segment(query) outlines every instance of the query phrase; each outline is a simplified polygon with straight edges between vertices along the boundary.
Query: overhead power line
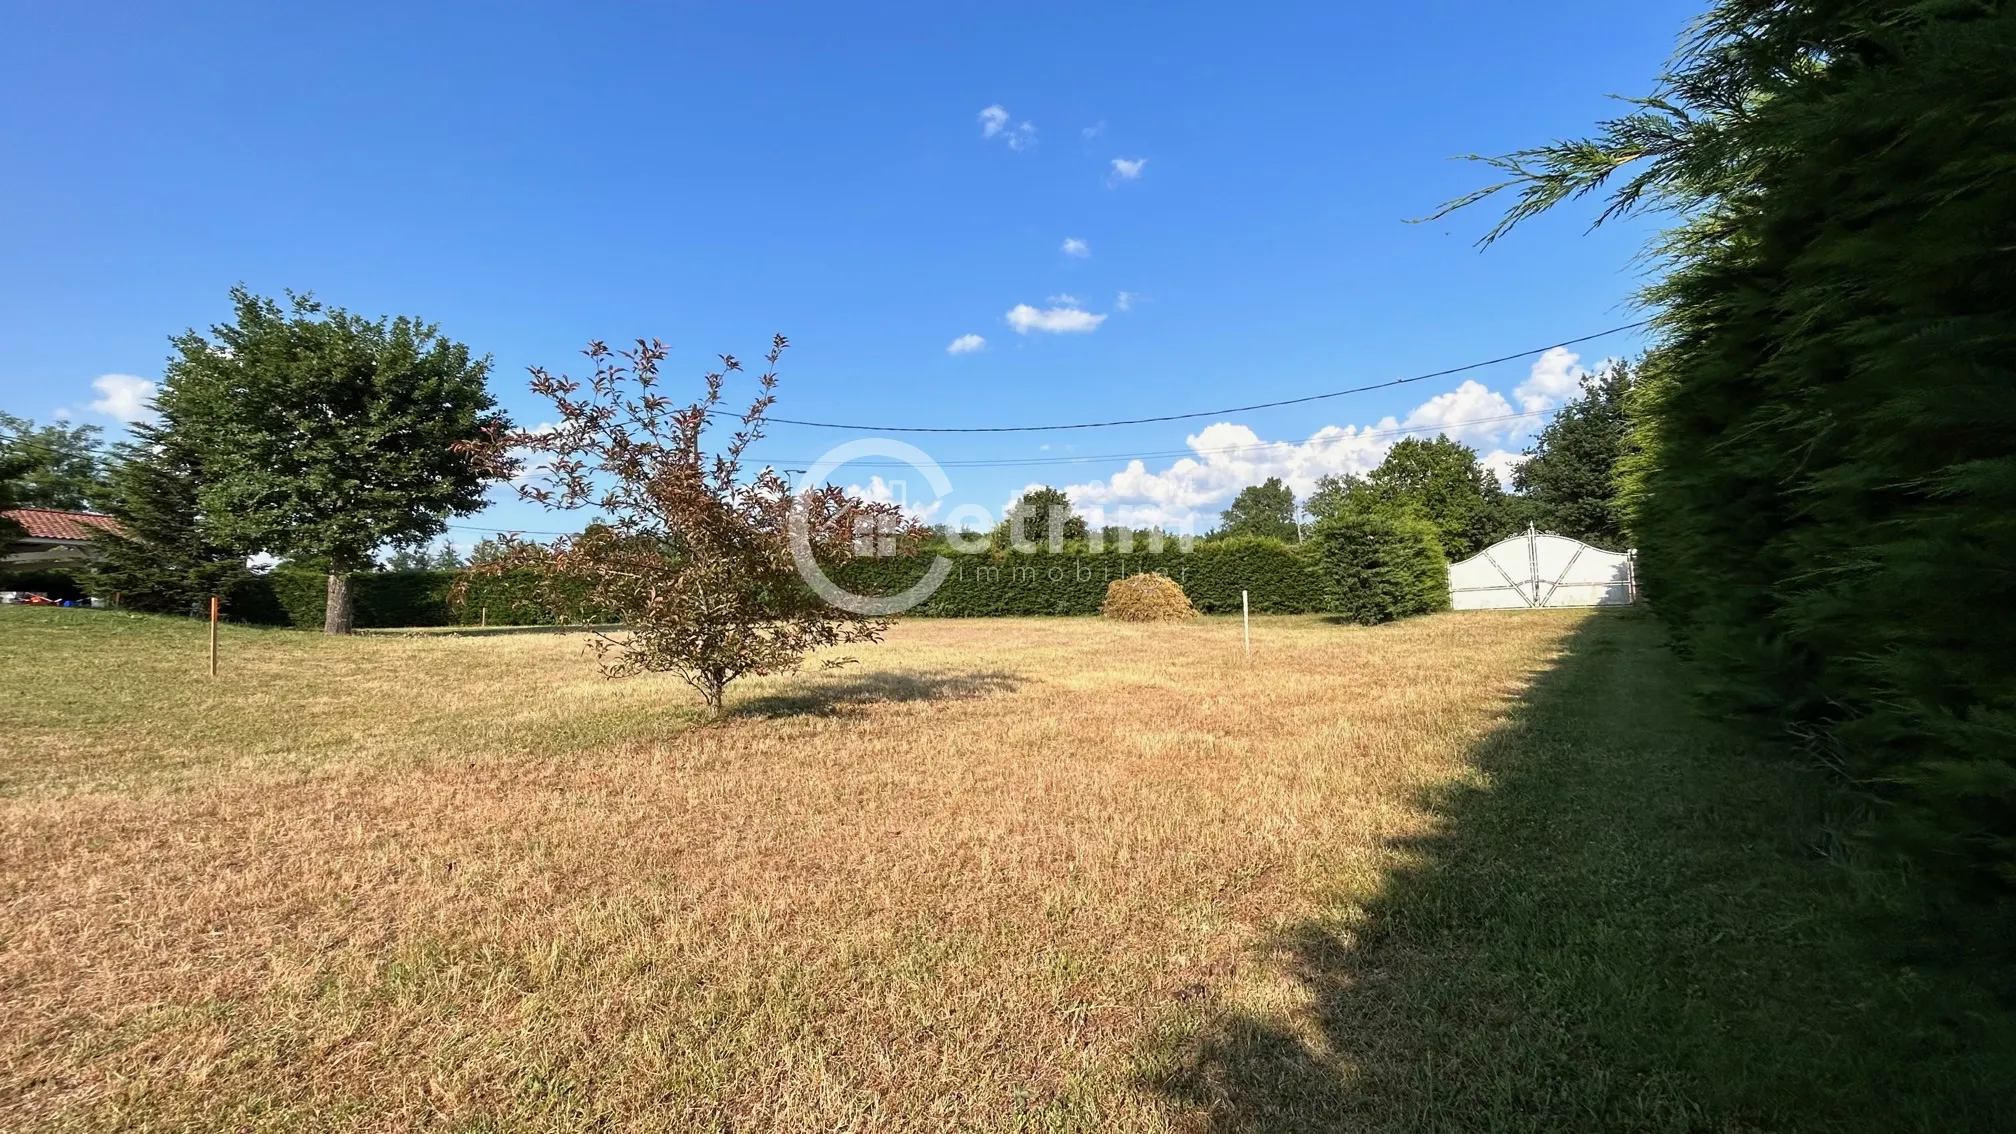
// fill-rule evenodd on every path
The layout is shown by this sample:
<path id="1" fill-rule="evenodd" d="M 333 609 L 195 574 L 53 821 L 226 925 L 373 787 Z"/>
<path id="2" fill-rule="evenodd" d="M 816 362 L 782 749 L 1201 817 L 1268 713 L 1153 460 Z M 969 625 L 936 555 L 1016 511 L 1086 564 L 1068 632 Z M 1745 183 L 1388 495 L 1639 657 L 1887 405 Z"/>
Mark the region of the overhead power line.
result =
<path id="1" fill-rule="evenodd" d="M 1197 419 L 1307 403 L 1450 376 L 1647 326 L 1651 320 L 1640 320 L 1583 336 L 1456 367 L 1325 393 L 1230 408 L 1129 419 L 1052 425 L 980 427 L 916 426 L 871 426 L 769 417 L 770 422 L 808 427 L 876 432 L 993 433 L 1064 431 Z M 1037 458 L 956 460 L 940 462 L 941 467 L 1025 467 L 1121 460 L 1144 460 L 1268 450 L 1290 442 L 1266 442 L 1248 446 Z M 1358 433 L 1354 437 L 1402 435 L 1540 416 L 1545 410 Z M 60 449 L 23 436 L 0 437 L 0 442 L 39 449 L 61 456 L 75 455 L 75 449 Z M 446 524 L 452 530 L 560 535 L 570 533 Z M 911 467 L 904 462 L 849 462 L 858 467 Z M 765 462 L 773 467 L 812 462 L 773 460 Z"/>
<path id="2" fill-rule="evenodd" d="M 1005 426 L 898 426 L 829 422 L 766 416 L 767 423 L 796 425 L 801 427 L 873 432 L 952 433 L 973 434 L 1066 431 L 1190 420 L 1310 403 L 1446 377 L 1544 353 L 1557 348 L 1581 344 L 1650 325 L 1650 319 L 1627 323 L 1598 332 L 1463 365 L 1345 389 L 1287 399 L 1218 409 L 1124 419 L 1060 424 Z M 20 436 L 0 439 L 62 455 L 70 453 Z"/>
<path id="3" fill-rule="evenodd" d="M 1310 442 L 1273 441 L 1235 446 L 1175 449 L 1139 452 L 1021 458 L 986 458 L 935 462 L 942 468 L 1016 467 L 1203 456 L 1268 451 L 1284 446 L 1304 445 Z M 1442 432 L 1463 427 L 1505 422 L 1544 416 L 1553 410 L 1538 410 L 1386 429 L 1361 431 L 1336 437 L 1337 441 L 1400 436 L 1419 433 Z M 907 461 L 847 461 L 846 468 L 912 468 Z M 807 467 L 816 462 L 803 458 L 792 460 L 777 458 L 763 462 L 774 467 Z"/>
<path id="4" fill-rule="evenodd" d="M 766 422 L 807 427 L 883 433 L 900 432 L 925 433 L 995 433 L 1066 431 L 1166 422 L 1227 415 L 1308 403 L 1445 377 L 1543 353 L 1556 348 L 1580 344 L 1649 325 L 1650 320 L 1639 320 L 1602 331 L 1465 365 L 1314 395 L 1219 409 L 1135 418 L 1063 424 L 1007 426 L 915 426 L 871 425 L 814 421 L 766 416 Z"/>
<path id="5" fill-rule="evenodd" d="M 935 462 L 942 468 L 1022 467 L 1122 460 L 1141 460 L 1265 451 L 1284 445 L 1306 444 L 1308 442 L 1270 441 L 1248 445 L 1079 455 L 1058 455 L 1047 457 L 955 459 Z M 1338 439 L 1343 440 L 1406 435 L 1416 433 L 1432 432 L 1546 416 L 1551 410 L 1539 410 L 1377 430 L 1362 430 Z M 773 467 L 808 467 L 817 461 L 812 458 L 771 458 L 763 462 Z M 910 468 L 910 463 L 899 461 L 849 461 L 847 467 L 877 468 Z M 0 437 L 0 441 L 41 449 L 62 455 L 70 455 L 70 451 L 57 449 L 21 438 Z"/>
<path id="6" fill-rule="evenodd" d="M 1303 444 L 1284 441 L 1212 448 L 1014 459 L 984 459 L 937 462 L 941 468 L 1018 467 L 1249 453 Z M 1337 439 L 1346 440 L 1400 436 L 1532 418 L 1549 414 L 1552 410 L 1540 410 L 1390 429 L 1361 431 Z M 444 526 L 454 530 L 501 534 L 562 536 L 578 533 L 449 523 Z M 845 468 L 915 468 L 910 463 L 898 461 L 883 462 L 849 461 Z M 810 460 L 769 459 L 762 462 L 769 467 L 811 465 Z"/>
<path id="7" fill-rule="evenodd" d="M 578 535 L 578 532 L 544 531 L 507 527 L 486 527 L 451 523 L 443 526 L 455 530 L 481 532 L 493 534 L 539 535 Z"/>

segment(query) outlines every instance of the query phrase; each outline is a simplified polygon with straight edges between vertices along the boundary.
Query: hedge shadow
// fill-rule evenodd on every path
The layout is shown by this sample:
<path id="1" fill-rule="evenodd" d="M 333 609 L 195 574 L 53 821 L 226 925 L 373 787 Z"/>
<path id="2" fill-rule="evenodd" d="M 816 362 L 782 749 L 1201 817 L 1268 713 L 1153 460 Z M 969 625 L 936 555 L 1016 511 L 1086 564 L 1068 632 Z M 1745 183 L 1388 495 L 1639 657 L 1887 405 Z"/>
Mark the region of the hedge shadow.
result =
<path id="1" fill-rule="evenodd" d="M 2016 1109 L 2016 1028 L 1978 974 L 1916 965 L 1903 955 L 1880 890 L 1822 852 L 1835 796 L 1816 776 L 1761 755 L 1691 708 L 1655 624 L 1641 614 L 1595 614 L 1579 628 L 1556 664 L 1529 687 L 1506 721 L 1474 754 L 1480 780 L 1423 799 L 1439 820 L 1431 834 L 1405 842 L 1406 858 L 1372 898 L 1288 928 L 1266 944 L 1260 963 L 1281 966 L 1308 994 L 1309 1011 L 1292 1025 L 1211 1000 L 1175 1007 L 1144 1063 L 1146 1083 L 1213 1130 L 1991 1130 Z"/>

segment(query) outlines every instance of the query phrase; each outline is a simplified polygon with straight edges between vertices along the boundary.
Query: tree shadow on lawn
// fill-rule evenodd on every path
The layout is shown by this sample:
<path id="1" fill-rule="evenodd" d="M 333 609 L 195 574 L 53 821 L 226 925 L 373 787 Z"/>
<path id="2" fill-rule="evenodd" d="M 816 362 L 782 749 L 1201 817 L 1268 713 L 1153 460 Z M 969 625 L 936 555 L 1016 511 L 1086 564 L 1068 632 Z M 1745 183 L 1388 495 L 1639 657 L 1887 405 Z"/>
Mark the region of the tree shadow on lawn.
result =
<path id="1" fill-rule="evenodd" d="M 815 672 L 782 689 L 729 703 L 726 716 L 770 718 L 801 715 L 834 715 L 871 703 L 931 701 L 977 697 L 1015 690 L 1023 681 L 1017 674 L 996 670 L 945 673 L 886 672 L 821 675 Z"/>
<path id="2" fill-rule="evenodd" d="M 1600 614 L 1584 622 L 1473 758 L 1481 778 L 1431 795 L 1438 829 L 1405 845 L 1408 865 L 1391 873 L 1378 895 L 1287 930 L 1265 952 L 1306 988 L 1311 1008 L 1296 1026 L 1206 1001 L 1176 1009 L 1144 1064 L 1145 1079 L 1210 1130 L 2005 1130 L 2016 1111 L 2016 1034 L 2011 1011 L 1960 971 L 1909 964 L 1883 920 L 1888 888 L 1820 852 L 1822 831 L 1843 802 L 1815 777 L 1759 750 L 1695 710 L 1656 625 L 1640 614 Z"/>
<path id="3" fill-rule="evenodd" d="M 353 634 L 362 637 L 415 638 L 479 638 L 536 635 L 585 635 L 600 632 L 616 632 L 622 629 L 621 624 L 592 624 L 563 623 L 556 624 L 414 627 L 374 627 L 353 629 Z"/>

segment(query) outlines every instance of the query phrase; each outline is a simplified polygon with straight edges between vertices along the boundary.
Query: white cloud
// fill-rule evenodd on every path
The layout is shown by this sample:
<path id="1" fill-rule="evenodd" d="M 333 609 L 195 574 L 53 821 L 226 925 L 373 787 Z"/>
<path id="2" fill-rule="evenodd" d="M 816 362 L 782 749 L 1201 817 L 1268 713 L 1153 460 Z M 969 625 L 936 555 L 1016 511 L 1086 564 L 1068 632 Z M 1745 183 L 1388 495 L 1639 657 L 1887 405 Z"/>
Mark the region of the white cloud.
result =
<path id="1" fill-rule="evenodd" d="M 1026 335 L 1032 331 L 1051 333 L 1085 333 L 1093 331 L 1106 319 L 1108 315 L 1091 313 L 1073 306 L 1055 306 L 1040 310 L 1026 304 L 1018 304 L 1005 315 L 1005 320 L 1017 333 Z"/>
<path id="2" fill-rule="evenodd" d="M 944 499 L 934 499 L 923 505 L 909 500 L 907 480 L 887 480 L 879 475 L 871 475 L 869 485 L 850 484 L 845 490 L 847 495 L 882 503 L 894 504 L 908 517 L 917 522 L 929 524 L 944 505 Z"/>
<path id="3" fill-rule="evenodd" d="M 1046 302 L 1053 305 L 1078 306 L 1080 302 L 1077 297 L 1066 293 L 1048 296 Z"/>
<path id="4" fill-rule="evenodd" d="M 1148 159 L 1144 158 L 1135 159 L 1115 158 L 1111 160 L 1112 175 L 1111 182 L 1136 180 L 1140 177 Z"/>
<path id="5" fill-rule="evenodd" d="M 1509 489 L 1512 485 L 1512 478 L 1514 470 L 1528 459 L 1524 453 L 1501 449 L 1497 449 L 1479 458 L 1479 463 L 1497 477 L 1502 487 Z"/>
<path id="6" fill-rule="evenodd" d="M 1466 380 L 1456 390 L 1437 395 L 1410 412 L 1402 424 L 1406 427 L 1445 433 L 1455 440 L 1482 441 L 1493 440 L 1521 427 L 1523 422 L 1513 416 L 1516 412 L 1503 396 L 1473 380 Z"/>
<path id="7" fill-rule="evenodd" d="M 1096 137 L 1103 133 L 1107 125 L 1105 121 L 1101 120 L 1093 125 L 1081 128 L 1081 135 L 1088 139 Z"/>
<path id="8" fill-rule="evenodd" d="M 90 403 L 91 411 L 128 423 L 152 418 L 154 414 L 148 404 L 158 387 L 155 382 L 130 375 L 106 374 L 95 379 L 91 384 L 102 396 Z"/>
<path id="9" fill-rule="evenodd" d="M 1138 293 L 1123 290 L 1119 292 L 1116 298 L 1115 307 L 1118 311 L 1125 312 L 1131 311 L 1135 302 L 1139 298 Z"/>
<path id="10" fill-rule="evenodd" d="M 981 126 L 983 139 L 1000 137 L 1011 150 L 1021 151 L 1035 144 L 1038 132 L 1033 123 L 1026 120 L 1011 128 L 1009 124 L 1011 117 L 1008 111 L 998 104 L 987 106 L 976 117 Z"/>
<path id="11" fill-rule="evenodd" d="M 1574 396 L 1590 372 L 1579 365 L 1580 355 L 1559 346 L 1549 349 L 1532 364 L 1528 378 L 1513 391 L 1522 408 L 1528 411 L 1543 411 L 1551 408 Z"/>
<path id="12" fill-rule="evenodd" d="M 1089 246 L 1084 240 L 1074 237 L 1068 237 L 1062 242 L 1061 250 L 1065 255 L 1077 258 L 1090 258 Z"/>
<path id="13" fill-rule="evenodd" d="M 969 333 L 958 337 L 950 343 L 946 349 L 948 354 L 956 355 L 979 352 L 986 348 L 986 340 L 981 335 Z"/>
<path id="14" fill-rule="evenodd" d="M 1198 522 L 1205 526 L 1239 489 L 1277 475 L 1288 482 L 1300 498 L 1312 490 L 1318 477 L 1328 474 L 1364 473 L 1377 466 L 1395 437 L 1381 431 L 1398 428 L 1398 422 L 1389 417 L 1376 429 L 1328 426 L 1301 442 L 1263 442 L 1248 426 L 1227 422 L 1214 423 L 1185 439 L 1195 456 L 1180 458 L 1161 472 L 1151 472 L 1140 459 L 1104 480 L 1068 486 L 1065 490 L 1093 521 L 1138 524 Z"/>
<path id="15" fill-rule="evenodd" d="M 1326 426 L 1301 441 L 1263 441 L 1247 425 L 1217 422 L 1185 438 L 1189 454 L 1154 472 L 1139 458 L 1106 478 L 1065 486 L 1065 490 L 1092 523 L 1180 526 L 1190 522 L 1199 532 L 1215 525 L 1217 514 L 1241 488 L 1278 476 L 1288 483 L 1300 499 L 1306 499 L 1321 475 L 1365 474 L 1378 466 L 1394 443 L 1408 436 L 1448 435 L 1480 449 L 1491 448 L 1479 461 L 1508 485 L 1512 471 L 1524 458 L 1513 446 L 1537 424 L 1533 418 L 1520 417 L 1507 397 L 1473 380 L 1425 401 L 1400 418 L 1390 415 L 1366 426 Z"/>

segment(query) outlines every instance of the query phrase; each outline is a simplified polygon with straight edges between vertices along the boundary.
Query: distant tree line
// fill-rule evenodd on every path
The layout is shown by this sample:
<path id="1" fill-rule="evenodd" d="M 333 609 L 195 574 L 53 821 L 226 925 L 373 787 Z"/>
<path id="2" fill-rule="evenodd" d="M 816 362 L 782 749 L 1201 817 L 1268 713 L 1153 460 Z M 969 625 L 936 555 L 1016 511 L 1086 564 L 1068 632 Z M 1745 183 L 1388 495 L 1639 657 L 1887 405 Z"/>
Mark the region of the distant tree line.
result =
<path id="1" fill-rule="evenodd" d="M 102 431 L 94 425 L 59 422 L 45 425 L 0 411 L 0 462 L 9 507 L 67 510 L 102 510 L 106 502 L 105 463 L 100 453 Z"/>
<path id="2" fill-rule="evenodd" d="M 1614 551 L 1629 545 L 1620 497 L 1621 477 L 1629 444 L 1625 405 L 1636 384 L 1636 364 L 1614 359 L 1553 415 L 1513 471 L 1510 492 L 1481 463 L 1475 450 L 1445 436 L 1403 439 L 1392 446 L 1379 465 L 1365 474 L 1323 475 L 1299 506 L 1294 490 L 1279 476 L 1241 488 L 1204 539 L 1262 538 L 1294 543 L 1315 538 L 1324 525 L 1352 516 L 1425 522 L 1446 560 L 1465 559 L 1530 525 Z M 993 550 L 1009 549 L 1019 532 L 1023 547 L 1061 549 L 1093 542 L 1105 547 L 1182 538 L 1173 531 L 1111 526 L 1095 530 L 1062 489 L 1040 485 L 1024 491 L 1008 508 L 1009 515 L 987 533 L 937 532 L 946 543 L 985 538 Z"/>
<path id="3" fill-rule="evenodd" d="M 1474 450 L 1445 436 L 1403 439 L 1392 446 L 1378 466 L 1363 475 L 1323 476 L 1299 508 L 1293 489 L 1277 476 L 1240 490 L 1205 539 L 1207 545 L 1256 540 L 1306 547 L 1323 595 L 1300 609 L 1322 609 L 1367 623 L 1447 608 L 1447 566 L 1533 525 L 1613 550 L 1627 546 L 1618 492 L 1628 444 L 1625 405 L 1634 387 L 1636 370 L 1630 362 L 1614 361 L 1586 381 L 1580 393 L 1555 414 L 1515 470 L 1508 493 Z M 1039 485 L 1023 492 L 1009 507 L 1007 517 L 986 534 L 938 529 L 937 540 L 962 550 L 1072 551 L 1161 548 L 1186 537 L 1147 528 L 1094 527 L 1060 488 Z"/>

